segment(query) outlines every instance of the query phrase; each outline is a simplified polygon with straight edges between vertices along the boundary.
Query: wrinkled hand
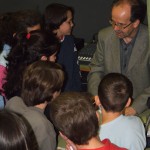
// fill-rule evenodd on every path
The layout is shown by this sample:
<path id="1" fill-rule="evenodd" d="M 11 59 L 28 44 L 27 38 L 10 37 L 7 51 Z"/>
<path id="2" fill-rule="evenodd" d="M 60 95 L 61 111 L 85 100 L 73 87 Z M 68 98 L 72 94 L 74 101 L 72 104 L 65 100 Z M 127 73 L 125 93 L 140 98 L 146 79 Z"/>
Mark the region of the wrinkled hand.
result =
<path id="1" fill-rule="evenodd" d="M 123 113 L 127 116 L 134 115 L 136 115 L 136 113 L 135 109 L 134 109 L 131 107 L 127 107 L 126 109 L 125 107 L 125 112 Z"/>

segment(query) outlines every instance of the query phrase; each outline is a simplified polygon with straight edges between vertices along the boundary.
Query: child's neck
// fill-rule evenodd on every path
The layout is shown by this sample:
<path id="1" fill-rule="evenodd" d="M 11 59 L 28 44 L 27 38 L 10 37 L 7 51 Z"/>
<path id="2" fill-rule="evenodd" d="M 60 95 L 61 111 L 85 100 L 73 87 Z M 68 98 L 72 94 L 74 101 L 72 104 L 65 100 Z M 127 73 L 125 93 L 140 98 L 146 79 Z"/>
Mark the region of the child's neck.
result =
<path id="1" fill-rule="evenodd" d="M 43 110 L 46 108 L 47 104 L 46 100 L 45 102 L 34 106 L 38 108 L 39 108 Z"/>
<path id="2" fill-rule="evenodd" d="M 64 35 L 60 34 L 58 33 L 60 32 L 56 32 L 56 35 L 60 42 L 61 41 L 64 39 Z"/>
<path id="3" fill-rule="evenodd" d="M 94 137 L 88 141 L 88 144 L 82 145 L 76 145 L 77 147 L 77 149 L 94 149 L 99 148 L 105 145 L 97 138 L 99 137 Z"/>
<path id="4" fill-rule="evenodd" d="M 109 122 L 119 117 L 122 113 L 123 112 L 108 112 L 103 109 L 102 110 L 102 124 L 108 123 Z"/>

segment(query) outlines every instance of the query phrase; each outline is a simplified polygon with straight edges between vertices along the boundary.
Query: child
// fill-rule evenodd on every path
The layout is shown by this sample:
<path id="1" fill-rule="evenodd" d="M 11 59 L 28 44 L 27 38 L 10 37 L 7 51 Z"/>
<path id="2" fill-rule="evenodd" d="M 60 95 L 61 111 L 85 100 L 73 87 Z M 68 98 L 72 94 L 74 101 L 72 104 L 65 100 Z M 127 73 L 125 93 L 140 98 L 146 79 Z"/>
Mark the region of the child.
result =
<path id="1" fill-rule="evenodd" d="M 55 57 L 54 53 L 55 55 L 59 49 L 59 45 L 58 41 L 53 35 L 49 35 L 49 34 L 42 31 L 41 31 L 36 30 L 29 33 L 22 33 L 18 34 L 15 36 L 16 40 L 17 41 L 15 46 L 12 49 L 7 58 L 8 62 L 7 69 L 6 81 L 3 86 L 4 92 L 7 98 L 8 99 L 9 99 L 14 96 L 20 96 L 21 91 L 22 79 L 23 73 L 26 67 L 36 61 L 40 60 L 47 61 L 45 60 L 51 61 L 51 56 L 54 55 L 52 61 L 54 61 L 56 57 Z"/>
<path id="2" fill-rule="evenodd" d="M 124 147 L 130 150 L 144 150 L 144 149 L 146 145 L 145 132 L 144 127 L 141 121 L 138 117 L 134 116 L 125 116 L 122 114 L 125 108 L 129 106 L 131 102 L 133 89 L 131 81 L 128 78 L 121 74 L 117 73 L 111 73 L 107 75 L 101 80 L 98 90 L 99 99 L 96 103 L 100 106 L 102 114 L 102 124 L 100 127 L 100 131 L 99 136 L 101 140 L 105 139 L 106 138 L 110 139 L 110 141 L 119 146 Z"/>
<path id="3" fill-rule="evenodd" d="M 0 65 L 4 65 L 2 66 L 6 67 L 7 61 L 4 59 L 6 58 L 10 50 L 14 43 L 14 37 L 16 33 L 22 32 L 26 32 L 28 33 L 34 30 L 39 30 L 41 25 L 41 19 L 39 15 L 36 11 L 30 10 L 20 10 L 22 11 L 13 12 L 9 12 L 2 14 L 1 13 L 0 20 Z"/>
<path id="4" fill-rule="evenodd" d="M 47 104 L 52 101 L 59 95 L 61 88 L 63 84 L 64 76 L 63 72 L 60 66 L 57 64 L 53 62 L 45 61 L 38 61 L 28 66 L 24 73 L 23 79 L 23 83 L 22 88 L 21 97 L 16 96 L 10 99 L 6 104 L 6 109 L 8 109 L 18 113 L 24 116 L 30 124 L 31 125 L 37 140 L 39 147 L 40 150 L 55 150 L 56 148 L 56 135 L 53 126 L 49 120 L 48 120 L 44 114 L 44 110 Z"/>
<path id="5" fill-rule="evenodd" d="M 73 24 L 73 10 L 72 8 L 61 4 L 54 3 L 52 4 L 51 4 L 46 7 L 44 16 L 45 20 L 45 27 L 48 33 L 49 32 L 53 32 L 59 40 L 61 43 L 61 48 L 58 54 L 58 58 L 57 62 L 62 65 L 64 69 L 66 74 L 66 78 L 64 86 L 62 90 L 65 91 L 81 91 L 81 85 L 80 72 L 78 62 L 77 50 L 74 43 L 74 39 L 72 35 L 71 35 Z"/>
<path id="6" fill-rule="evenodd" d="M 83 150 L 87 149 L 94 150 L 94 149 L 101 150 L 125 150 L 124 148 L 120 148 L 113 144 L 108 140 L 107 139 L 102 141 L 102 142 L 99 140 L 97 136 L 99 127 L 98 118 L 94 107 L 92 103 L 91 96 L 82 93 L 76 92 L 64 92 L 58 97 L 50 105 L 51 114 L 50 115 L 53 122 L 56 127 L 60 132 L 60 133 L 67 141 L 70 140 L 73 142 L 78 150 Z"/>
<path id="7" fill-rule="evenodd" d="M 23 117 L 9 111 L 4 110 L 0 110 L 0 149 L 3 150 L 38 150 L 38 146 L 34 135 L 29 124 L 28 123 Z"/>
<path id="8" fill-rule="evenodd" d="M 9 12 L 2 14 L 1 13 L 0 20 L 0 89 L 2 94 L 0 96 L 0 102 L 2 103 L 1 108 L 5 107 L 4 106 L 4 101 L 3 96 L 4 98 L 4 94 L 2 91 L 2 86 L 4 83 L 4 79 L 6 75 L 6 66 L 8 63 L 9 62 L 5 59 L 8 55 L 11 49 L 14 45 L 14 38 L 15 34 L 19 32 L 23 32 L 23 31 L 28 33 L 32 31 L 30 30 L 35 30 L 40 29 L 41 18 L 37 12 L 33 10 L 20 10 L 22 11 L 13 12 Z"/>
<path id="9" fill-rule="evenodd" d="M 41 28 L 41 14 L 38 12 L 34 10 L 28 9 L 24 9 L 26 10 L 20 10 L 15 12 L 15 14 L 14 18 L 17 22 L 18 25 L 17 32 L 21 32 L 26 31 L 24 32 L 30 33 L 31 31 L 40 30 Z"/>

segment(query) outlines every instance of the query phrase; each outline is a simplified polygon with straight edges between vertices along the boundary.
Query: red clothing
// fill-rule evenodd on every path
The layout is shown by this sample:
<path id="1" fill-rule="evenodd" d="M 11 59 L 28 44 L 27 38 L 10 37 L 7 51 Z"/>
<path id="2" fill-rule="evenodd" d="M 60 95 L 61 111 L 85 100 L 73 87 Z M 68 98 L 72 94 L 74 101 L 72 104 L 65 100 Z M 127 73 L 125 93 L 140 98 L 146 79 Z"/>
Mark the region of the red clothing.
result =
<path id="1" fill-rule="evenodd" d="M 99 148 L 93 149 L 78 149 L 81 150 L 128 150 L 126 148 L 122 148 L 117 146 L 113 144 L 107 139 L 106 139 L 101 142 L 105 145 L 104 146 Z"/>

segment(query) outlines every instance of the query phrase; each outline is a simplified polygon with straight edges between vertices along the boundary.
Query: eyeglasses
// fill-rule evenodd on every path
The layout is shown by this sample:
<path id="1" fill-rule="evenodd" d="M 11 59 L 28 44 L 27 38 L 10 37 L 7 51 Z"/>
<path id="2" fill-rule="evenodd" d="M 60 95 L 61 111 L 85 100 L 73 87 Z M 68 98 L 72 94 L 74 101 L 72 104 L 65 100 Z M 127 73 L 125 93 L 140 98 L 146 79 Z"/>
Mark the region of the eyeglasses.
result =
<path id="1" fill-rule="evenodd" d="M 120 23 L 116 23 L 112 20 L 109 20 L 109 22 L 114 28 L 116 26 L 123 30 L 132 24 L 134 22 L 131 22 L 127 25 L 125 26 L 124 24 Z"/>

